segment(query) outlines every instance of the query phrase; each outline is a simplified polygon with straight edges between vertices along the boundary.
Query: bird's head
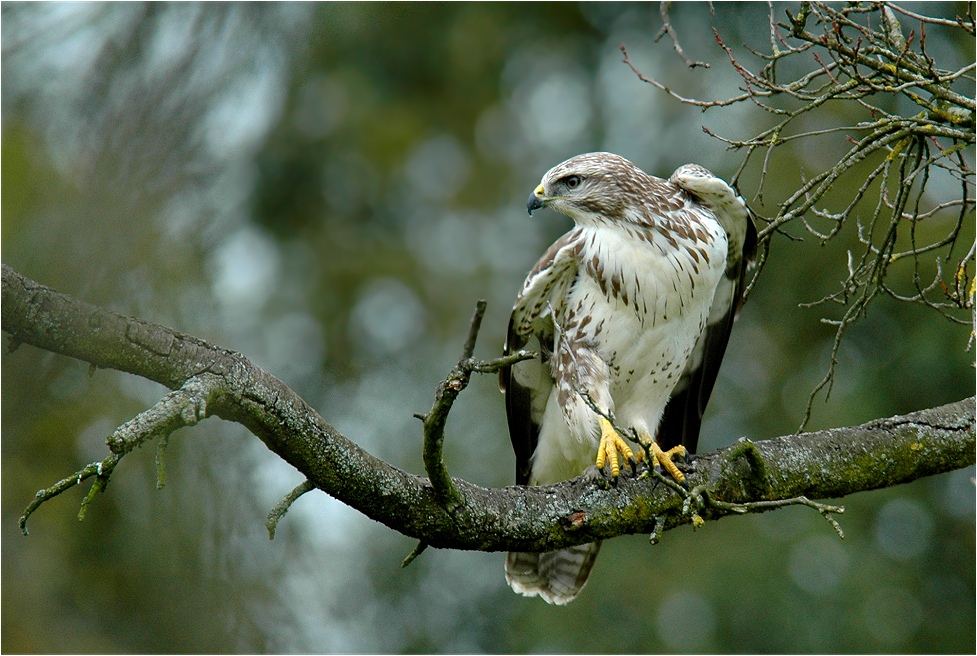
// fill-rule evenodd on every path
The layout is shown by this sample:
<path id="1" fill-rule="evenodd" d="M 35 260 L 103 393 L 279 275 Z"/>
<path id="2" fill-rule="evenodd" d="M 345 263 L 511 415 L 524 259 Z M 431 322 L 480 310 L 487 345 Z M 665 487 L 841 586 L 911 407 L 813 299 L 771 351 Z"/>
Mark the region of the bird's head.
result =
<path id="1" fill-rule="evenodd" d="M 629 196 L 637 195 L 644 178 L 649 177 L 626 158 L 610 153 L 598 152 L 578 155 L 559 164 L 548 171 L 528 199 L 527 208 L 530 213 L 547 206 L 579 222 L 592 221 L 599 217 L 612 220 L 622 218 L 624 208 Z"/>

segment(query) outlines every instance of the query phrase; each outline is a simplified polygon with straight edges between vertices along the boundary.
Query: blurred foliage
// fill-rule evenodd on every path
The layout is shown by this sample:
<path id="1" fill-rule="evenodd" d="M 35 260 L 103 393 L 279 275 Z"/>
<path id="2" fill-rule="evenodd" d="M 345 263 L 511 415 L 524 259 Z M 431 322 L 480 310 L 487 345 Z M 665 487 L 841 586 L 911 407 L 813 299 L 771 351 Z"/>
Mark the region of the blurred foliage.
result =
<path id="1" fill-rule="evenodd" d="M 767 119 L 759 110 L 695 113 L 640 83 L 620 61 L 617 45 L 625 42 L 635 63 L 688 93 L 735 91 L 738 80 L 708 32 L 716 24 L 733 47 L 765 39 L 766 6 L 748 3 L 674 6 L 671 16 L 690 57 L 714 62 L 708 71 L 686 69 L 666 41 L 656 44 L 657 6 L 629 4 L 4 4 L 2 8 L 2 258 L 23 273 L 63 291 L 239 349 L 294 387 L 331 422 L 369 451 L 411 471 L 421 471 L 419 426 L 410 414 L 429 407 L 435 384 L 457 358 L 475 298 L 490 301 L 478 353 L 498 353 L 511 299 L 538 254 L 569 225 L 561 216 L 525 217 L 524 198 L 548 167 L 577 152 L 612 149 L 660 176 L 691 160 L 728 177 L 739 162 L 699 128 L 746 134 Z M 30 538 L 20 536 L 16 519 L 36 489 L 101 456 L 104 436 L 165 391 L 154 384 L 26 347 L 2 357 L 2 645 L 5 652 L 917 652 L 972 652 L 975 648 L 974 492 L 973 469 L 847 499 L 842 543 L 816 513 L 796 508 L 667 534 L 659 547 L 638 536 L 610 540 L 587 590 L 571 607 L 554 608 L 513 595 L 503 581 L 501 555 L 429 550 L 405 571 L 398 566 L 412 542 L 316 492 L 299 499 L 270 543 L 264 534 L 263 515 L 300 477 L 239 426 L 212 420 L 174 435 L 167 453 L 168 486 L 156 491 L 152 449 L 130 456 L 80 525 L 75 518 L 80 495 L 66 495 L 34 515 Z M 828 246 L 779 240 L 734 333 L 703 435 L 703 450 L 744 435 L 760 438 L 792 432 L 826 363 L 834 330 L 797 304 L 824 296 L 844 275 L 845 238 Z M 883 301 L 846 337 L 833 395 L 815 409 L 812 427 L 843 425 L 957 400 L 974 392 L 967 331 L 921 309 Z M 482 376 L 465 392 L 449 422 L 446 458 L 453 473 L 483 485 L 509 485 L 513 466 L 495 381 Z M 826 159 L 809 147 L 782 151 L 763 199 L 770 204 Z M 972 59 L 974 45 L 929 31 L 929 45 L 949 66 Z M 950 17 L 962 4 L 927 8 Z M 952 216 L 936 214 L 931 221 L 944 229 Z M 824 152 L 844 146 L 828 137 Z"/>

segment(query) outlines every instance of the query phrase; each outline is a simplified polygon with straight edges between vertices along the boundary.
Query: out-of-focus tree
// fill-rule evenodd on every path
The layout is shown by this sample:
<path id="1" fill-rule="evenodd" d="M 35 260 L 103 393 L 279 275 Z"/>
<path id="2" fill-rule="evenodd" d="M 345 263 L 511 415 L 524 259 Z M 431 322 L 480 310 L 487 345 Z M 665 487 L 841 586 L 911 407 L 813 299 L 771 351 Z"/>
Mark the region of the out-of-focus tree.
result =
<path id="1" fill-rule="evenodd" d="M 666 45 L 652 46 L 656 9 L 639 5 L 462 5 L 451 7 L 388 5 L 47 5 L 3 7 L 3 259 L 30 276 L 94 302 L 185 330 L 252 355 L 373 453 L 410 470 L 421 469 L 413 413 L 430 405 L 430 390 L 457 355 L 473 298 L 490 300 L 480 348 L 501 339 L 505 311 L 528 266 L 563 226 L 525 220 L 519 208 L 526 191 L 549 165 L 582 150 L 617 150 L 657 174 L 693 159 L 729 178 L 737 168 L 684 107 L 648 92 L 620 60 L 617 45 L 623 41 L 635 66 L 660 78 L 731 93 L 743 80 L 717 64 L 692 78 Z M 37 516 L 28 541 L 15 534 L 24 499 L 40 484 L 101 456 L 101 437 L 159 396 L 160 388 L 117 374 L 22 350 L 3 359 L 4 648 L 10 650 L 516 651 L 565 650 L 973 650 L 973 493 L 964 472 L 850 499 L 844 544 L 799 510 L 723 523 L 694 535 L 676 531 L 650 553 L 645 540 L 615 540 L 584 597 L 568 609 L 551 609 L 509 595 L 497 556 L 433 551 L 402 572 L 396 568 L 409 543 L 319 495 L 301 498 L 271 544 L 261 539 L 263 514 L 295 481 L 295 474 L 230 426 L 201 426 L 171 440 L 165 491 L 152 491 L 153 453 L 143 453 L 144 471 L 128 462 L 80 526 L 59 503 Z M 740 435 L 773 436 L 796 428 L 809 394 L 834 356 L 841 366 L 829 404 L 813 408 L 813 426 L 840 425 L 952 401 L 967 394 L 972 374 L 960 334 L 881 293 L 870 313 L 834 352 L 834 331 L 794 305 L 832 293 L 848 250 L 865 247 L 849 229 L 822 250 L 803 242 L 776 242 L 736 331 L 702 440 L 707 450 Z M 448 440 L 445 456 L 455 474 L 488 485 L 507 484 L 511 468 L 498 399 L 489 380 L 475 380 L 448 426 L 466 426 L 465 442 Z M 755 26 L 768 24 L 764 6 L 673 7 L 673 23 L 690 59 L 724 59 L 722 49 L 707 49 L 708 20 L 722 26 L 724 43 L 761 45 Z M 799 177 L 810 181 L 837 161 L 829 146 L 799 148 L 796 141 L 777 146 L 757 211 L 769 217 L 762 201 L 787 199 Z M 930 25 L 926 44 L 941 68 L 957 71 L 972 61 L 973 40 L 949 25 Z M 747 106 L 706 114 L 710 131 L 764 129 L 768 113 Z M 851 103 L 829 102 L 820 118 L 798 117 L 804 131 L 852 123 Z M 921 244 L 956 224 L 949 206 L 914 224 Z M 598 631 L 616 611 L 635 631 L 609 639 Z M 926 12 L 949 23 L 968 6 L 940 4 Z M 739 176 L 742 189 L 754 189 L 763 167 L 751 162 Z M 835 182 L 829 192 L 850 200 L 860 183 Z M 644 585 L 641 571 L 653 557 L 658 577 Z M 833 218 L 811 214 L 812 228 L 823 233 Z M 938 170 L 930 190 L 956 189 Z M 918 34 L 916 18 L 902 13 L 903 32 Z M 965 222 L 959 240 L 972 240 L 972 222 Z"/>

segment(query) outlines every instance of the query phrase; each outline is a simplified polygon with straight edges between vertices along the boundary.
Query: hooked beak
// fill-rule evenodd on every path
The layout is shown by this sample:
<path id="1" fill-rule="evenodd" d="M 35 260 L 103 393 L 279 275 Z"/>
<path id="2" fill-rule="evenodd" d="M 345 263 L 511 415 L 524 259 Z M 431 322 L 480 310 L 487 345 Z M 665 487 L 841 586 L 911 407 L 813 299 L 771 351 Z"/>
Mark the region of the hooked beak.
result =
<path id="1" fill-rule="evenodd" d="M 544 187 L 541 183 L 529 197 L 527 204 L 527 209 L 529 214 L 532 215 L 533 211 L 540 209 L 544 206 L 543 198 L 544 196 Z"/>

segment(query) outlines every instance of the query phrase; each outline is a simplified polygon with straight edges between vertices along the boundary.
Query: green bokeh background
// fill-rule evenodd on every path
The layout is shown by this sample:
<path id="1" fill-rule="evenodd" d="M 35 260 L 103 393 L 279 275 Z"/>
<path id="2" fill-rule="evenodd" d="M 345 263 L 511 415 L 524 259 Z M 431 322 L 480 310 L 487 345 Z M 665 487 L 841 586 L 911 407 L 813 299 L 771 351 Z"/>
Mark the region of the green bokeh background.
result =
<path id="1" fill-rule="evenodd" d="M 642 84 L 622 63 L 617 44 L 626 43 L 636 64 L 686 95 L 717 97 L 736 93 L 738 82 L 709 33 L 715 25 L 734 48 L 767 44 L 765 4 L 675 5 L 671 16 L 690 56 L 713 63 L 709 70 L 684 68 L 666 39 L 656 44 L 658 6 L 626 4 L 4 4 L 2 11 L 2 258 L 20 272 L 70 294 L 240 350 L 290 384 L 334 425 L 372 453 L 410 471 L 421 472 L 419 427 L 411 414 L 429 407 L 435 385 L 457 358 L 475 299 L 490 301 L 477 354 L 498 354 L 511 300 L 534 260 L 569 224 L 550 212 L 527 218 L 523 201 L 547 167 L 589 149 L 617 151 L 659 176 L 693 160 L 728 178 L 742 160 L 699 128 L 745 138 L 773 119 L 752 105 L 701 114 Z M 269 542 L 264 515 L 301 477 L 240 426 L 212 419 L 173 435 L 167 454 L 167 486 L 156 491 L 152 448 L 129 455 L 81 524 L 75 518 L 82 492 L 74 489 L 41 509 L 22 538 L 16 520 L 35 490 L 104 455 L 107 434 L 166 392 L 157 384 L 24 346 L 2 358 L 2 651 L 11 652 L 974 652 L 975 549 L 973 468 L 845 499 L 844 542 L 810 509 L 792 509 L 672 531 L 654 548 L 640 535 L 607 542 L 586 591 L 566 609 L 513 595 L 503 581 L 501 555 L 430 550 L 404 571 L 398 566 L 413 542 L 318 492 L 300 498 Z M 809 393 L 828 365 L 836 307 L 799 308 L 838 287 L 854 236 L 851 229 L 826 246 L 777 238 L 768 265 L 736 327 L 699 444 L 704 451 L 744 436 L 763 438 L 795 431 Z M 975 392 L 967 331 L 922 308 L 882 299 L 845 339 L 832 395 L 816 404 L 811 427 L 839 426 L 958 400 Z M 513 462 L 494 379 L 482 376 L 463 394 L 448 424 L 447 463 L 454 474 L 490 487 L 511 483 Z M 838 134 L 776 155 L 760 214 L 768 214 L 801 177 L 819 173 L 846 142 Z M 933 28 L 927 46 L 947 68 L 972 61 L 974 42 Z M 828 105 L 808 130 L 853 113 L 851 107 Z M 938 214 L 923 228 L 935 235 L 952 223 L 952 215 Z M 950 16 L 964 6 L 936 3 L 918 9 Z M 931 200 L 958 189 L 936 176 Z M 741 183 L 752 194 L 759 172 L 749 168 Z M 893 269 L 894 280 L 908 281 L 912 270 Z M 974 239 L 972 216 L 962 241 Z"/>

